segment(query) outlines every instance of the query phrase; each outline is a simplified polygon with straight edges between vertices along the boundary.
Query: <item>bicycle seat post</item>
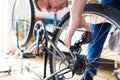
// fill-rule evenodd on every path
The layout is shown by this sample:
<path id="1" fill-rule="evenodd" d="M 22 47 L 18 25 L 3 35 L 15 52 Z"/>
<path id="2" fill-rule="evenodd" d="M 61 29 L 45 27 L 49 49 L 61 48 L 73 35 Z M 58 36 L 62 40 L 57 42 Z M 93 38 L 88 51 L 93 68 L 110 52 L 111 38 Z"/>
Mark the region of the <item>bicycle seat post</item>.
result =
<path id="1" fill-rule="evenodd" d="M 53 29 L 55 32 L 55 28 L 57 25 L 57 14 L 55 12 L 54 16 L 54 20 L 53 25 L 54 25 Z"/>

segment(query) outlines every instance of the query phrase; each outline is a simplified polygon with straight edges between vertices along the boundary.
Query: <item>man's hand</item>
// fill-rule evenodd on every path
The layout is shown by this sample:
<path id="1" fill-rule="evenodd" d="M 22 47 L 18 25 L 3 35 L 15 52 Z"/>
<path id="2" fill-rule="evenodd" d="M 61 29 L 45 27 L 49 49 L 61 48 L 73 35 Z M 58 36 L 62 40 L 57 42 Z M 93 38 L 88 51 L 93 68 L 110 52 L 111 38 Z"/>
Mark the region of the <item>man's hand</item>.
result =
<path id="1" fill-rule="evenodd" d="M 74 33 L 75 32 L 70 32 L 72 31 L 68 30 L 65 36 L 64 41 L 65 44 L 67 48 L 70 48 L 71 46 L 71 40 Z M 80 28 L 85 28 L 87 31 L 92 33 L 93 32 L 91 28 L 88 26 L 83 17 L 82 16 L 82 21 L 79 27 Z M 78 36 L 79 36 L 79 35 L 78 34 Z"/>

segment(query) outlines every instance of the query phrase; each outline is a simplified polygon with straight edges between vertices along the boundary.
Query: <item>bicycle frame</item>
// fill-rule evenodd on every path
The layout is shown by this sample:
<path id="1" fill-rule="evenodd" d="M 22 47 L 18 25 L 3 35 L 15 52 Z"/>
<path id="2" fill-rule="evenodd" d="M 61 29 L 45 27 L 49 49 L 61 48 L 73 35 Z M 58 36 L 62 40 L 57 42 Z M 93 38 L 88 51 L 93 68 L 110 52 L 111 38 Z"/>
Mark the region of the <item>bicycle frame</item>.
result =
<path id="1" fill-rule="evenodd" d="M 37 36 L 35 43 L 34 41 L 33 43 L 30 47 L 25 50 L 24 52 L 27 52 L 35 46 L 38 47 L 36 48 L 37 50 L 39 46 L 40 47 L 44 48 L 43 49 L 43 51 L 44 63 L 43 61 L 44 65 L 44 76 L 41 75 L 32 69 L 31 66 L 27 65 L 26 66 L 30 68 L 28 69 L 30 69 L 42 80 L 48 80 L 52 78 L 52 77 L 57 75 L 59 76 L 58 74 L 60 73 L 60 75 L 63 74 L 65 74 L 69 72 L 73 72 L 73 70 L 72 70 L 74 65 L 73 63 L 75 60 L 76 56 L 80 56 L 81 55 L 76 53 L 78 52 L 71 52 L 70 50 L 70 56 L 72 57 L 72 61 L 71 63 L 70 59 L 68 59 L 64 52 L 61 51 L 54 41 L 54 40 L 50 38 L 52 37 L 53 38 L 56 31 L 60 31 L 58 30 L 60 29 L 67 29 L 62 27 L 62 28 L 61 27 L 61 25 L 65 23 L 64 22 L 67 20 L 65 19 L 63 19 L 63 23 L 60 23 L 62 24 L 57 26 L 56 19 L 56 13 L 55 15 L 54 22 L 53 26 L 54 24 L 54 31 L 52 32 L 47 31 L 44 26 L 44 25 L 41 26 L 42 30 L 42 31 L 40 29 L 35 29 L 38 30 L 38 35 L 40 36 Z M 61 63 L 64 63 L 65 60 L 67 64 L 68 63 L 68 65 L 66 65 L 66 67 L 62 69 L 52 73 L 50 74 L 52 75 L 46 76 L 46 70 L 47 66 L 46 68 L 47 65 L 48 55 L 50 55 L 50 54 L 55 57 L 57 57 L 56 55 L 59 55 L 61 59 Z M 96 7 L 97 9 L 94 9 L 96 10 L 98 10 L 96 11 L 98 12 L 94 14 L 96 14 L 106 18 L 109 18 L 110 17 L 110 21 L 113 23 L 115 22 L 116 24 L 116 22 L 119 23 L 120 20 L 119 19 L 117 20 L 113 17 L 117 17 L 115 16 L 111 17 L 108 15 L 108 13 L 107 12 L 103 13 L 101 13 L 109 16 L 102 16 L 101 14 L 98 14 L 105 11 L 99 11 L 104 9 L 103 8 L 99 10 L 99 6 L 98 8 Z M 89 64 L 89 62 L 87 62 L 86 58 L 84 61 L 86 62 L 85 66 Z M 42 32 L 45 32 L 41 34 L 43 35 L 39 35 L 40 32 L 44 31 Z M 90 10 L 86 11 L 86 13 L 92 13 L 88 11 Z M 39 37 L 43 40 L 39 41 Z M 65 16 L 65 17 L 70 15 L 68 14 L 66 15 Z M 53 48 L 55 50 L 53 51 L 52 50 Z M 112 8 L 108 8 L 106 9 L 110 9 Z M 58 38 L 54 38 L 56 40 Z M 56 52 L 56 54 L 55 53 L 54 51 L 57 51 Z M 64 45 L 63 41 L 62 44 Z M 98 56 L 96 59 L 99 58 Z M 120 25 L 118 24 L 117 26 L 118 26 Z M 94 59 L 93 62 L 95 61 Z M 81 64 L 80 61 L 79 63 Z M 92 9 L 91 7 L 90 9 Z M 94 10 L 93 8 L 93 12 Z M 118 27 L 119 29 L 120 27 Z M 33 32 L 33 29 L 32 30 Z M 42 36 L 44 37 L 41 37 Z M 49 46 L 51 47 L 48 47 Z"/>
<path id="2" fill-rule="evenodd" d="M 55 51 L 59 54 L 62 59 L 65 60 L 69 63 L 70 63 L 70 62 L 64 54 L 64 53 L 60 51 L 52 40 L 48 37 L 50 33 L 51 36 L 52 33 L 45 31 L 47 33 L 42 35 L 45 35 L 47 37 L 44 37 L 44 42 L 45 40 L 44 44 L 41 44 L 41 45 L 44 49 L 45 53 L 44 51 L 45 58 L 44 56 L 44 63 L 45 67 L 44 65 L 45 70 L 44 68 L 44 74 L 45 74 L 46 74 L 46 70 L 47 60 L 48 53 L 53 55 L 55 57 L 57 56 L 47 47 L 49 42 L 49 45 L 53 47 Z M 47 77 L 45 76 L 47 75 L 45 75 L 44 76 L 45 80 L 47 80 L 51 78 L 53 76 L 54 76 L 59 73 L 69 68 L 70 67 L 66 67 L 66 68 L 54 73 Z M 33 45 L 31 46 L 32 48 L 35 44 L 34 42 Z M 70 70 L 68 71 L 66 72 L 68 72 L 72 71 Z M 42 76 L 37 75 L 40 77 Z M 46 30 L 45 27 L 44 30 Z M 42 79 L 41 77 L 40 79 Z M 39 22 L 38 23 L 39 25 Z M 42 27 L 43 27 L 43 26 L 42 25 Z M 53 33 L 54 33 L 54 32 L 53 31 Z M 46 77 L 46 78 L 45 79 L 45 77 Z"/>
<path id="3" fill-rule="evenodd" d="M 78 54 L 77 50 L 74 48 L 82 48 L 81 47 L 81 45 L 89 42 L 90 41 L 85 41 L 88 35 L 89 34 L 91 33 L 87 32 L 86 33 L 82 39 L 78 42 L 76 44 L 75 43 L 76 47 L 74 47 L 74 44 L 70 49 L 71 50 L 70 55 L 72 58 L 71 59 L 73 60 L 71 63 L 70 59 L 68 59 L 64 53 L 60 50 L 59 49 L 56 44 L 52 41 L 53 40 L 49 38 L 49 36 L 53 37 L 55 35 L 50 35 L 54 33 L 55 33 L 56 30 L 52 33 L 48 31 L 47 32 L 42 22 L 38 21 L 37 23 L 36 21 L 35 27 L 39 25 L 39 28 L 35 30 L 38 30 L 37 34 L 38 38 L 35 39 L 37 40 L 36 43 L 37 48 L 40 43 L 44 51 L 43 54 L 45 56 L 44 59 L 44 66 L 45 64 L 44 69 L 44 76 L 45 80 L 47 80 L 61 72 L 64 72 L 60 74 L 65 74 L 72 71 L 73 72 L 72 70 L 74 70 L 74 63 L 73 62 L 77 59 L 75 58 L 81 55 L 79 54 Z M 55 55 L 59 54 L 57 55 L 60 55 L 60 58 L 63 63 L 64 63 L 65 60 L 67 64 L 68 62 L 68 65 L 64 68 L 58 71 L 51 74 L 50 76 L 46 77 L 46 72 L 47 60 L 48 54 L 50 54 L 54 56 L 54 57 L 58 57 Z M 55 50 L 57 54 L 56 54 L 53 52 L 52 53 L 52 49 L 47 46 L 50 46 Z M 39 35 L 39 33 L 41 33 L 41 38 Z M 42 40 L 44 42 L 42 45 Z M 40 39 L 40 42 L 39 44 L 39 40 Z M 64 44 L 63 41 L 62 43 Z M 78 31 L 80 31 L 79 29 Z M 82 29 L 81 31 L 83 31 Z M 73 74 L 74 76 L 74 73 Z"/>

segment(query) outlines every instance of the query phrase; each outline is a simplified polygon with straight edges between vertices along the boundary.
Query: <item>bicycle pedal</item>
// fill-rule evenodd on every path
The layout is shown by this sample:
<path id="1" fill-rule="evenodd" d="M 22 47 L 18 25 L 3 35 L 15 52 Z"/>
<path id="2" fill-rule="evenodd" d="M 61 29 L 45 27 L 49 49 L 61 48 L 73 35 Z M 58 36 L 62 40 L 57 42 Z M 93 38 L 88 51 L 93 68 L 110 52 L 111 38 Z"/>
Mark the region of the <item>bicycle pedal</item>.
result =
<path id="1" fill-rule="evenodd" d="M 37 56 L 31 53 L 23 53 L 23 58 L 35 58 Z"/>

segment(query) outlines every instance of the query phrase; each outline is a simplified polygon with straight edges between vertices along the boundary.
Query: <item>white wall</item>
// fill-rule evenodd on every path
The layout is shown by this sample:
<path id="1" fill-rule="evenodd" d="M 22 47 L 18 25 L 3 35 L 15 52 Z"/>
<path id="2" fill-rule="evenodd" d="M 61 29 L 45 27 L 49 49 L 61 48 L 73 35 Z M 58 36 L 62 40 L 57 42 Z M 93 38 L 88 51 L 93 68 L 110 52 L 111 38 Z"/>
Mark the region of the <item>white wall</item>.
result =
<path id="1" fill-rule="evenodd" d="M 12 9 L 11 11 L 12 7 L 12 4 L 14 0 L 0 0 L 0 51 L 7 52 L 8 52 L 16 48 L 16 43 L 14 37 L 13 39 L 13 34 L 11 32 L 11 13 Z"/>
<path id="2" fill-rule="evenodd" d="M 12 51 L 10 50 L 16 49 L 16 39 L 14 38 L 16 38 L 11 31 L 11 25 L 12 11 L 13 4 L 15 0 L 0 0 L 0 51 L 7 52 Z M 36 11 L 36 16 L 48 18 L 54 18 L 53 13 L 51 13 L 39 12 L 38 10 L 34 10 Z M 58 12 L 58 16 L 59 18 L 69 10 L 67 9 L 63 9 L 63 10 Z M 19 10 L 18 11 L 19 13 Z"/>

